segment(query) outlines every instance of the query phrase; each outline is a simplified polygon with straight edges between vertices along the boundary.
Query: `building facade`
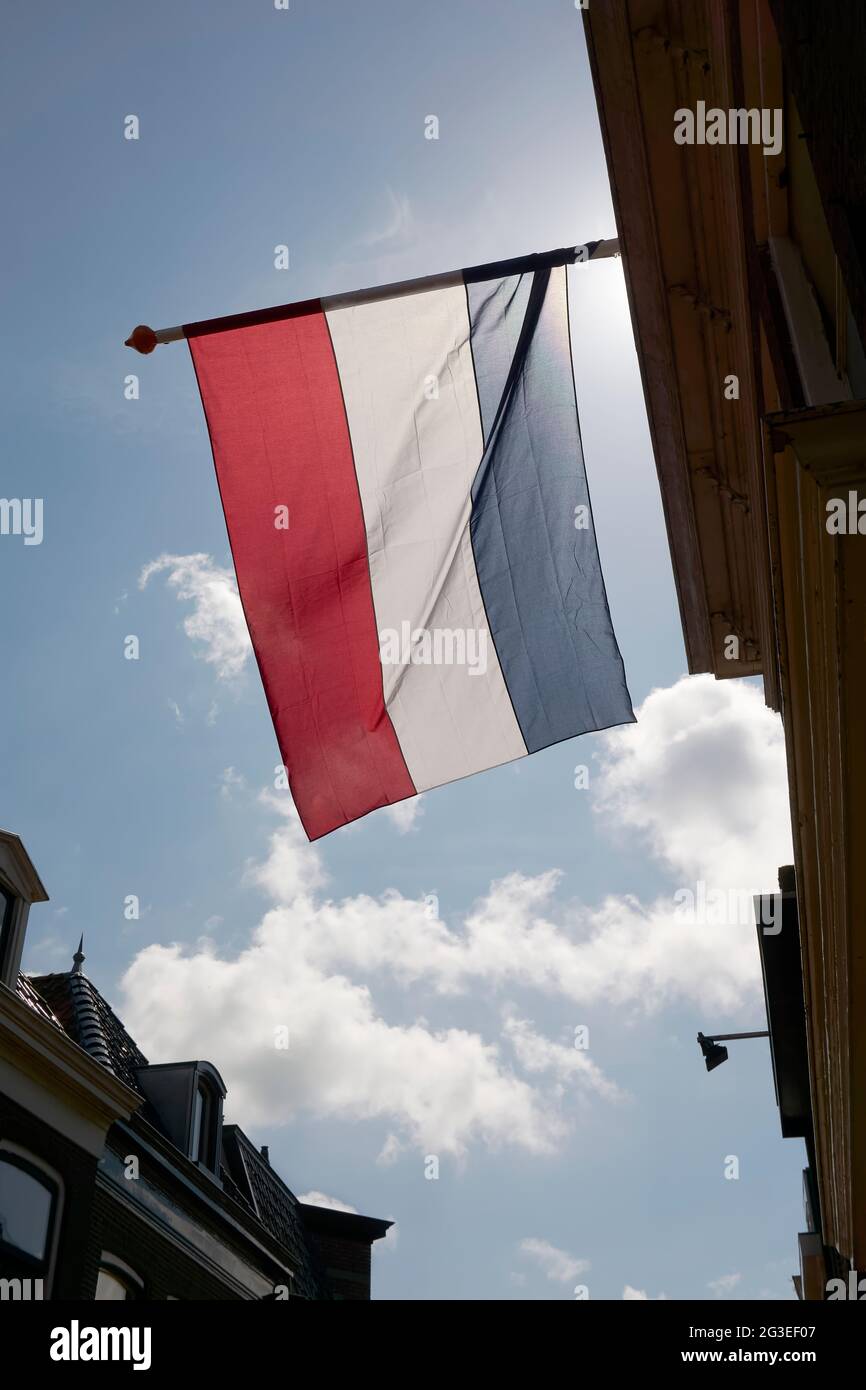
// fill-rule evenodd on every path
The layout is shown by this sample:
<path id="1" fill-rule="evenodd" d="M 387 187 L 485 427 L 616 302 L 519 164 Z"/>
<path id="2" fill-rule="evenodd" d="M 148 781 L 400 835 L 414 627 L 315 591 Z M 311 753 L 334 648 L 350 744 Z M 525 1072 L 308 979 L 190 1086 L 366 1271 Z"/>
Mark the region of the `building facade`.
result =
<path id="1" fill-rule="evenodd" d="M 82 942 L 68 971 L 27 978 L 19 970 L 30 906 L 48 897 L 17 835 L 0 835 L 0 1298 L 79 1300 L 370 1299 L 372 1243 L 384 1237 L 391 1222 L 299 1202 L 270 1164 L 267 1148 L 258 1149 L 238 1126 L 223 1121 L 226 1086 L 214 1064 L 201 1060 L 151 1065 L 85 972 Z"/>
<path id="2" fill-rule="evenodd" d="M 814 1178 L 800 1241 L 799 1292 L 819 1300 L 839 1268 L 866 1270 L 866 1033 L 860 1024 L 866 1005 L 866 344 L 866 6 L 788 0 L 605 0 L 588 5 L 584 20 L 690 671 L 762 677 L 767 703 L 781 714 L 785 732 L 795 864 L 790 890 L 796 909 L 800 969 Z"/>

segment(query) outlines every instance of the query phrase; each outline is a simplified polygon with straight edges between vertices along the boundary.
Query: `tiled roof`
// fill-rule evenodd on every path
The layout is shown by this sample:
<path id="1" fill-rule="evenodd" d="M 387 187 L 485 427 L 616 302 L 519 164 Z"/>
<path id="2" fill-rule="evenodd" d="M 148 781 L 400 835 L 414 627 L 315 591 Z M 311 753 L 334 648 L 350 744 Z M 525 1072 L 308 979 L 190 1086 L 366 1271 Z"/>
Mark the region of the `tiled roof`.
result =
<path id="1" fill-rule="evenodd" d="M 38 993 L 26 976 L 19 973 L 16 991 L 18 995 L 26 1004 L 43 1018 L 63 1031 L 63 1025 L 47 1004 Z"/>
<path id="2" fill-rule="evenodd" d="M 306 1240 L 302 1215 L 296 1198 L 237 1126 L 224 1125 L 222 1140 L 224 1162 L 220 1165 L 223 1191 L 250 1213 L 290 1256 L 296 1276 L 292 1291 L 303 1297 L 318 1299 L 330 1297 L 329 1285 L 315 1263 Z M 139 1094 L 144 1095 L 134 1069 L 149 1062 L 92 981 L 80 971 L 80 963 L 73 970 L 62 973 L 19 978 L 18 994 L 31 1006 L 63 1030 L 91 1056 Z M 139 1114 L 159 1127 L 159 1120 L 146 1100 Z"/>
<path id="3" fill-rule="evenodd" d="M 30 984 L 50 1008 L 68 1035 L 93 1057 L 131 1088 L 141 1093 L 133 1071 L 136 1066 L 147 1065 L 147 1060 L 98 990 L 85 974 L 75 971 L 30 977 Z"/>
<path id="4" fill-rule="evenodd" d="M 311 1256 L 305 1232 L 301 1206 L 291 1191 L 268 1162 L 236 1125 L 223 1125 L 223 1149 L 230 1168 L 263 1225 L 291 1255 L 296 1274 L 293 1292 L 303 1297 L 318 1299 L 326 1296 L 326 1282 Z"/>

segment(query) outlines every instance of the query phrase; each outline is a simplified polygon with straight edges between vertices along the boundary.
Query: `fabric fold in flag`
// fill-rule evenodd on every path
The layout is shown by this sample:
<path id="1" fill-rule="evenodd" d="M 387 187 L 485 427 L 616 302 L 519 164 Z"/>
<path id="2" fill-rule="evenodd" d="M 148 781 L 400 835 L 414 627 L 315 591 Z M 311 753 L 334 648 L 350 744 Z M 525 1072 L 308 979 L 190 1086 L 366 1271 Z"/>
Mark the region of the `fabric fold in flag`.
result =
<path id="1" fill-rule="evenodd" d="M 554 254 L 315 301 L 230 321 L 185 327 L 207 420 L 240 594 L 291 791 L 306 833 L 313 840 L 379 807 L 520 757 L 567 738 L 634 720 L 622 662 L 613 631 L 597 548 L 581 444 L 571 359 L 566 266 Z"/>

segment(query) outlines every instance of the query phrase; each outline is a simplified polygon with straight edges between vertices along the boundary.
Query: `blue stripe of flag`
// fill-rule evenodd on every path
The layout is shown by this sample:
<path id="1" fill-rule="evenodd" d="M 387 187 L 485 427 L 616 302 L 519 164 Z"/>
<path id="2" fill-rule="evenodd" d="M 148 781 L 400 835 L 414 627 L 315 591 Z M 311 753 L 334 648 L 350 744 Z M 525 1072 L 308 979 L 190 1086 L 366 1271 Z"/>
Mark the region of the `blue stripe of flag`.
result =
<path id="1" fill-rule="evenodd" d="M 488 626 L 528 752 L 583 733 L 635 720 L 622 662 L 611 621 L 595 535 L 580 436 L 568 329 L 567 276 L 564 268 L 490 278 L 491 267 L 483 267 L 484 280 L 474 271 L 465 271 L 472 348 L 485 448 L 472 490 L 471 539 Z M 586 508 L 587 526 L 574 525 L 584 514 L 577 509 Z"/>

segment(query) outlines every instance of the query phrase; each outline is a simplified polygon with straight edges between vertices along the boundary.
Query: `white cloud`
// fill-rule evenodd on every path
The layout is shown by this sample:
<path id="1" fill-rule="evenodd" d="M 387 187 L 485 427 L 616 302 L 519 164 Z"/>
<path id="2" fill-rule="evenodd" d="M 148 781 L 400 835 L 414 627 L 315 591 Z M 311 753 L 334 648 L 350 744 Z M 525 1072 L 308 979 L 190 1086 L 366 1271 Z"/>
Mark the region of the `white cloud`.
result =
<path id="1" fill-rule="evenodd" d="M 784 741 L 780 719 L 767 708 L 757 687 L 737 680 L 717 681 L 706 675 L 683 678 L 670 688 L 653 690 L 640 708 L 638 723 L 611 730 L 606 736 L 600 779 L 593 787 L 596 806 L 609 824 L 640 832 L 651 852 L 685 884 L 701 878 L 711 884 L 772 892 L 777 868 L 790 860 L 792 852 Z"/>
<path id="2" fill-rule="evenodd" d="M 742 1278 L 741 1273 L 733 1273 L 728 1275 L 722 1276 L 715 1280 L 709 1281 L 707 1286 L 719 1299 L 732 1292 L 735 1287 L 739 1284 Z"/>
<path id="3" fill-rule="evenodd" d="M 143 568 L 139 577 L 139 588 L 143 590 L 155 574 L 166 573 L 168 586 L 175 590 L 179 601 L 193 603 L 193 610 L 184 620 L 184 630 L 195 645 L 197 654 L 214 667 L 220 679 L 229 680 L 241 674 L 251 654 L 252 649 L 233 570 L 218 566 L 206 553 L 181 556 L 164 554 Z"/>
<path id="4" fill-rule="evenodd" d="M 418 795 L 382 808 L 382 814 L 389 819 L 400 835 L 404 835 L 419 828 L 417 824 L 423 812 L 424 807 L 422 797 Z"/>
<path id="5" fill-rule="evenodd" d="M 506 1018 L 503 1031 L 505 1036 L 511 1043 L 523 1070 L 529 1074 L 551 1073 L 562 1082 L 580 1080 L 590 1090 L 609 1100 L 621 1099 L 623 1094 L 616 1085 L 606 1078 L 599 1068 L 587 1055 L 586 1051 L 555 1042 L 537 1033 L 529 1021 L 512 1015 Z"/>
<path id="6" fill-rule="evenodd" d="M 292 932 L 296 942 L 302 941 L 305 957 L 320 970 L 391 976 L 404 988 L 425 983 L 442 995 L 465 993 L 480 981 L 495 989 L 515 984 L 583 1004 L 611 1002 L 650 1012 L 677 998 L 722 1010 L 735 1008 L 758 987 L 753 931 L 746 927 L 735 942 L 728 927 L 696 926 L 683 914 L 675 914 L 672 900 L 662 900 L 646 909 L 634 898 L 609 897 L 596 909 L 560 902 L 555 894 L 562 876 L 554 870 L 531 877 L 515 873 L 495 882 L 458 927 L 428 916 L 423 899 L 409 899 L 392 889 L 375 898 L 363 894 L 337 901 L 293 901 L 300 890 L 308 893 L 325 882 L 318 850 L 307 844 L 295 823 L 272 835 L 269 856 L 248 875 L 281 905 L 291 903 Z"/>
<path id="7" fill-rule="evenodd" d="M 326 1208 L 352 1214 L 357 1214 L 357 1208 L 336 1198 L 330 1196 L 319 1191 L 314 1190 L 299 1196 L 298 1201 L 302 1203 Z"/>
<path id="8" fill-rule="evenodd" d="M 578 1259 L 544 1239 L 529 1237 L 519 1241 L 519 1251 L 534 1261 L 550 1281 L 567 1283 L 590 1268 L 590 1261 L 583 1259 Z"/>
<path id="9" fill-rule="evenodd" d="M 292 903 L 297 899 L 301 906 L 311 907 L 314 892 L 327 881 L 320 853 L 314 845 L 307 841 L 288 793 L 264 792 L 259 800 L 282 818 L 283 824 L 270 836 L 268 854 L 262 862 L 249 864 L 244 878 L 258 887 L 275 903 Z"/>
<path id="10" fill-rule="evenodd" d="M 406 1148 L 405 1143 L 395 1134 L 391 1132 L 387 1136 L 377 1157 L 377 1163 L 383 1166 L 389 1166 L 396 1162 Z"/>
<path id="11" fill-rule="evenodd" d="M 434 996 L 527 989 L 581 1005 L 612 1004 L 633 1012 L 658 1010 L 673 1002 L 692 1004 L 720 1020 L 760 997 L 754 926 L 698 923 L 675 911 L 671 895 L 645 905 L 633 897 L 612 895 L 593 907 L 561 900 L 561 873 L 510 874 L 491 885 L 462 921 L 450 924 L 429 915 L 426 903 L 395 891 L 330 899 L 320 848 L 306 841 L 287 794 L 266 793 L 261 800 L 280 818 L 263 859 L 247 866 L 246 876 L 272 903 L 237 957 L 220 960 L 212 943 L 147 947 L 135 958 L 123 981 L 124 1019 L 153 1060 L 211 1054 L 229 1083 L 229 1108 L 245 1123 L 285 1124 L 299 1114 L 380 1121 L 384 1136 L 378 1161 L 391 1162 L 409 1146 L 431 1154 L 462 1154 L 474 1143 L 549 1152 L 561 1144 L 573 1121 L 576 1098 L 617 1101 L 618 1089 L 585 1053 L 539 1034 L 531 1020 L 510 1007 L 499 1039 L 458 1027 L 434 1027 L 424 1017 Z M 593 787 L 601 815 L 642 836 L 671 873 L 730 884 L 729 867 L 744 888 L 768 889 L 789 852 L 784 761 L 779 726 L 753 687 L 694 678 L 648 697 L 636 726 L 607 735 L 601 770 Z M 390 1024 L 376 1005 L 373 990 L 391 980 L 414 1006 L 414 1021 Z M 291 1033 L 288 1051 L 274 1049 L 274 1029 L 282 1025 Z"/>
<path id="12" fill-rule="evenodd" d="M 245 780 L 241 774 L 237 773 L 233 766 L 224 769 L 219 778 L 220 798 L 231 801 L 234 792 L 242 790 L 246 785 Z"/>
<path id="13" fill-rule="evenodd" d="M 283 1124 L 299 1112 L 348 1120 L 379 1119 L 401 1129 L 413 1145 L 429 1152 L 460 1154 L 472 1143 L 514 1144 L 535 1152 L 549 1151 L 563 1136 L 565 1126 L 529 1084 L 503 1068 L 497 1049 L 475 1033 L 454 1027 L 434 1031 L 420 1024 L 391 1026 L 377 1013 L 368 989 L 340 975 L 325 976 L 295 951 L 289 920 L 273 912 L 256 932 L 254 945 L 233 962 L 222 961 L 205 948 L 184 957 L 179 947 L 150 946 L 140 953 L 124 978 L 125 1012 L 132 1031 L 156 1060 L 196 1054 L 217 1056 L 229 1086 L 231 1112 L 250 1124 Z M 274 1047 L 274 1029 L 287 1026 L 291 1044 L 285 1052 Z"/>
<path id="14" fill-rule="evenodd" d="M 370 920 L 385 924 L 373 937 L 372 960 L 382 939 L 411 956 L 415 924 L 425 921 L 423 905 L 390 893 L 380 900 L 361 897 L 335 902 L 317 897 L 324 876 L 318 850 L 305 841 L 289 800 L 269 793 L 262 800 L 284 816 L 284 825 L 271 836 L 267 858 L 248 867 L 246 876 L 276 902 L 253 933 L 249 946 L 233 960 L 221 960 L 208 940 L 185 952 L 179 945 L 147 947 L 136 957 L 123 980 L 124 1016 L 133 1034 L 154 1060 L 209 1053 L 217 1058 L 230 1090 L 230 1108 L 248 1123 L 285 1123 L 298 1112 L 351 1119 L 377 1118 L 386 1122 L 393 1137 L 386 1141 L 383 1160 L 396 1155 L 395 1145 L 410 1144 L 430 1153 L 462 1154 L 471 1143 L 513 1144 L 533 1152 L 549 1152 L 561 1142 L 568 1128 L 557 1093 L 521 1076 L 504 1063 L 498 1044 L 460 1027 L 436 1029 L 421 1021 L 392 1027 L 377 1011 L 368 985 L 350 980 L 347 965 L 358 974 L 352 938 Z M 601 1076 L 582 1069 L 572 1078 L 596 1094 L 603 1090 Z M 290 1047 L 285 1051 L 274 1047 L 275 1028 L 289 1029 Z"/>
<path id="15" fill-rule="evenodd" d="M 415 232 L 415 220 L 410 199 L 406 194 L 396 192 L 388 185 L 386 192 L 388 207 L 388 214 L 383 224 L 364 237 L 362 244 L 368 247 L 380 247 L 384 243 L 404 242 Z"/>
<path id="16" fill-rule="evenodd" d="M 637 1289 L 631 1286 L 626 1284 L 623 1290 L 622 1299 L 626 1301 L 649 1301 L 649 1296 L 646 1291 Z M 664 1292 L 657 1296 L 657 1301 L 667 1301 L 667 1296 Z"/>

